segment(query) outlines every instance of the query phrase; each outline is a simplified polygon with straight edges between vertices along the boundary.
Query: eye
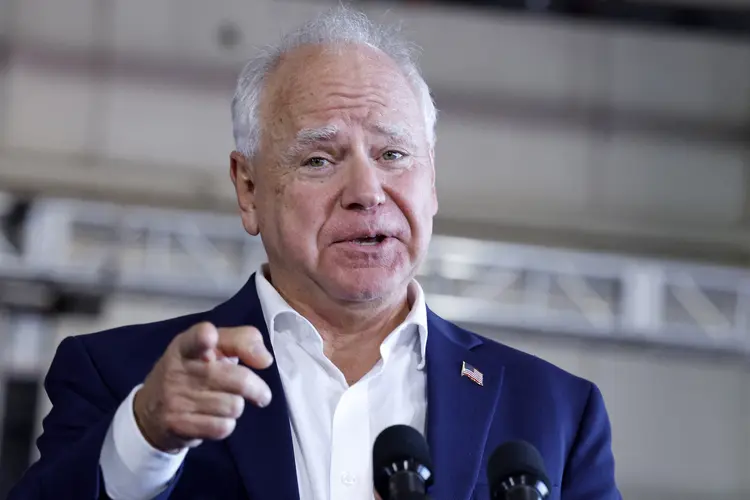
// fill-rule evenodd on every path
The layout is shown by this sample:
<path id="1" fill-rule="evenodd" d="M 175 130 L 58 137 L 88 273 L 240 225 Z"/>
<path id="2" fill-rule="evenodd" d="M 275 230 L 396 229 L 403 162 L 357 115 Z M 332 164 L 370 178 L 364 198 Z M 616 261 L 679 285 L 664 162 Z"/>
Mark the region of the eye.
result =
<path id="1" fill-rule="evenodd" d="M 392 150 L 390 150 L 385 152 L 382 156 L 384 160 L 389 161 L 396 161 L 406 156 L 402 153 L 398 151 Z"/>
<path id="2" fill-rule="evenodd" d="M 304 165 L 310 167 L 317 169 L 322 168 L 326 166 L 330 163 L 327 159 L 320 157 L 312 157 L 305 162 Z"/>

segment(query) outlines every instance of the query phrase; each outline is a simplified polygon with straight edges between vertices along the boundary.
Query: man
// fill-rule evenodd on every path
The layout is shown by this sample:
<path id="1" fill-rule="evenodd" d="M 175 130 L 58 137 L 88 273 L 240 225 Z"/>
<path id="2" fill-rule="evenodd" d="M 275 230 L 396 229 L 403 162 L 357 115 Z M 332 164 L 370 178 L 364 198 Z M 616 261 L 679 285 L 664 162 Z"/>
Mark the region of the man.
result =
<path id="1" fill-rule="evenodd" d="M 594 500 L 617 499 L 608 418 L 598 388 L 540 360 L 464 331 L 428 311 L 415 274 L 427 251 L 436 210 L 434 151 L 435 110 L 426 86 L 403 43 L 360 15 L 340 8 L 307 25 L 245 67 L 232 105 L 237 150 L 231 154 L 231 174 L 246 232 L 261 236 L 269 260 L 236 296 L 210 311 L 161 322 L 65 339 L 59 347 L 45 383 L 53 406 L 38 442 L 41 455 L 10 495 L 12 499 L 76 498 L 163 499 L 340 500 L 372 499 L 371 446 L 380 431 L 393 424 L 409 424 L 428 436 L 436 479 L 430 493 L 434 500 L 487 500 L 486 463 L 494 447 L 511 439 L 525 439 L 540 449 L 553 485 L 552 499 Z M 481 382 L 461 375 L 464 363 L 483 373 Z"/>

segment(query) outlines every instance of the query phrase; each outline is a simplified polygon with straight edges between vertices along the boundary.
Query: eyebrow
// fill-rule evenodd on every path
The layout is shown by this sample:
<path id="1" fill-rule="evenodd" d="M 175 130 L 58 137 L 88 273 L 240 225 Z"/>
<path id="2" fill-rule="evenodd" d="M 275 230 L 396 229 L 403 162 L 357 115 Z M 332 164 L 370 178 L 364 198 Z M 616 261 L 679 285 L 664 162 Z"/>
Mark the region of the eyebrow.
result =
<path id="1" fill-rule="evenodd" d="M 380 135 L 383 135 L 396 142 L 411 146 L 415 145 L 415 141 L 409 128 L 403 125 L 383 122 L 377 122 L 371 126 L 371 129 Z"/>
<path id="2" fill-rule="evenodd" d="M 330 124 L 319 127 L 301 129 L 296 135 L 294 143 L 288 148 L 284 156 L 288 160 L 295 158 L 306 151 L 310 146 L 323 142 L 329 142 L 335 140 L 340 131 L 336 125 Z M 395 142 L 410 147 L 415 147 L 416 143 L 409 128 L 403 125 L 383 122 L 376 122 L 368 128 L 379 135 L 384 136 Z"/>
<path id="3" fill-rule="evenodd" d="M 337 125 L 323 125 L 325 126 L 313 128 L 304 128 L 298 132 L 292 145 L 288 148 L 284 154 L 284 158 L 288 161 L 292 160 L 303 153 L 311 146 L 318 143 L 331 141 L 335 139 L 339 132 Z"/>
<path id="4" fill-rule="evenodd" d="M 296 143 L 310 143 L 331 140 L 335 138 L 339 131 L 338 127 L 334 125 L 326 125 L 326 126 L 315 128 L 307 128 L 299 131 L 296 136 Z"/>
<path id="5" fill-rule="evenodd" d="M 301 129 L 296 135 L 295 141 L 288 149 L 284 157 L 290 159 L 296 157 L 303 152 L 308 147 L 318 143 L 331 141 L 335 139 L 339 132 L 338 126 L 333 125 L 326 125 L 321 127 Z"/>

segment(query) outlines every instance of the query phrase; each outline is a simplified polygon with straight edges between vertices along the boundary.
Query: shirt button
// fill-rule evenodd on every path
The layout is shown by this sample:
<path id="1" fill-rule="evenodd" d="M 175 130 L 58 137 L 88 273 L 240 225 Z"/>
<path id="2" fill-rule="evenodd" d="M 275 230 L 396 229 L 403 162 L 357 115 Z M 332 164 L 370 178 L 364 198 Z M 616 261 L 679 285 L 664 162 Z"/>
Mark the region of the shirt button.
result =
<path id="1" fill-rule="evenodd" d="M 356 476 L 350 473 L 346 472 L 344 472 L 341 476 L 341 481 L 343 484 L 347 486 L 351 486 L 355 484 L 357 480 Z"/>

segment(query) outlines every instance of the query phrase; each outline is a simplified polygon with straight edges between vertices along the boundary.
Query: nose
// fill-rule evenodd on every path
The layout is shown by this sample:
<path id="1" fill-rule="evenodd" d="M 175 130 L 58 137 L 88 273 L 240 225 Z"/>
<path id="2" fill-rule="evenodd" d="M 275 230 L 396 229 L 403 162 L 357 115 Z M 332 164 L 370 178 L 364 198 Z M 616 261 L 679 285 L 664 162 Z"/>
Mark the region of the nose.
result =
<path id="1" fill-rule="evenodd" d="M 384 203 L 386 198 L 381 181 L 378 170 L 368 159 L 362 158 L 357 158 L 352 160 L 349 166 L 348 173 L 342 195 L 342 204 L 343 208 L 351 210 L 370 210 Z"/>

